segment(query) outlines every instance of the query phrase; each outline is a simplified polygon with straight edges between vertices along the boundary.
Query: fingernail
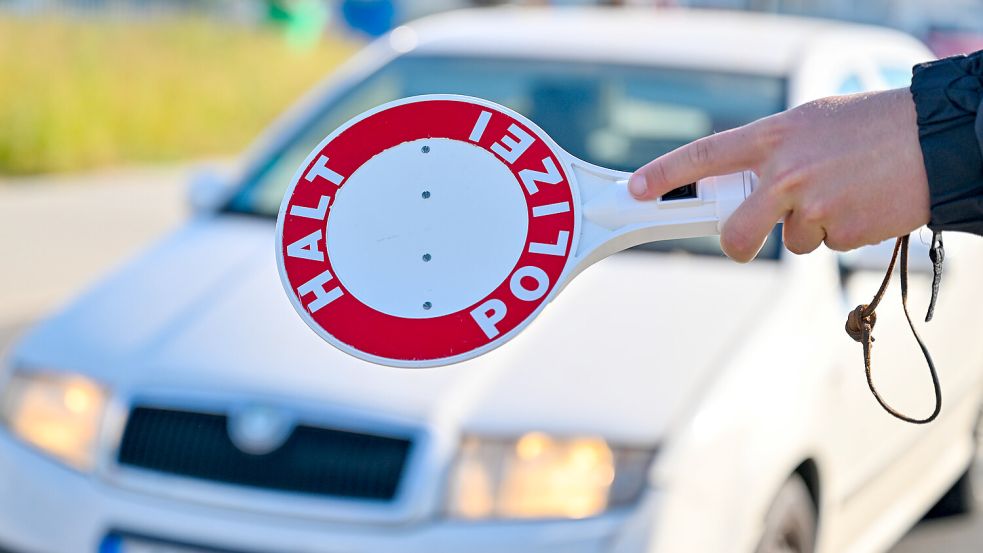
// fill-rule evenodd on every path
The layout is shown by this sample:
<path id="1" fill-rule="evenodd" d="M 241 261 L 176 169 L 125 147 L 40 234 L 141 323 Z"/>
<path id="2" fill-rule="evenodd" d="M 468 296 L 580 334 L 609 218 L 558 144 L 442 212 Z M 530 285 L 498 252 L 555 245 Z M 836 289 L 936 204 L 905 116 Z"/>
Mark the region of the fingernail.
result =
<path id="1" fill-rule="evenodd" d="M 647 190 L 647 184 L 645 178 L 639 174 L 633 174 L 629 180 L 628 188 L 632 195 L 639 197 L 643 196 Z"/>

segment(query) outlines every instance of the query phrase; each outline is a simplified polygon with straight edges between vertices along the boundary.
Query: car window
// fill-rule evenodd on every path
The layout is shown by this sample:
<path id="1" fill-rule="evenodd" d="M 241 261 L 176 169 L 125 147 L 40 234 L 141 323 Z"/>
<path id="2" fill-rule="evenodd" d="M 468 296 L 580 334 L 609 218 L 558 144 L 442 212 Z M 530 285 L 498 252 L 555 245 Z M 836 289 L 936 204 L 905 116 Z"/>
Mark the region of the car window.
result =
<path id="1" fill-rule="evenodd" d="M 854 73 L 852 73 L 845 77 L 837 89 L 837 94 L 851 94 L 864 91 L 866 89 L 863 84 L 861 77 Z"/>
<path id="2" fill-rule="evenodd" d="M 312 149 L 329 133 L 349 118 L 382 103 L 407 96 L 434 93 L 456 93 L 486 98 L 516 110 L 540 125 L 560 146 L 581 159 L 610 168 L 631 171 L 658 156 L 702 136 L 734 127 L 782 110 L 786 102 L 784 80 L 777 77 L 607 64 L 547 62 L 507 59 L 409 56 L 396 59 L 311 116 L 309 121 L 254 173 L 232 200 L 229 210 L 274 217 L 290 179 Z M 666 244 L 661 247 L 719 254 L 719 247 L 713 239 Z"/>
<path id="3" fill-rule="evenodd" d="M 887 87 L 891 89 L 896 88 L 908 87 L 911 83 L 912 71 L 910 67 L 886 65 L 888 66 L 881 66 L 878 70 L 882 79 Z"/>

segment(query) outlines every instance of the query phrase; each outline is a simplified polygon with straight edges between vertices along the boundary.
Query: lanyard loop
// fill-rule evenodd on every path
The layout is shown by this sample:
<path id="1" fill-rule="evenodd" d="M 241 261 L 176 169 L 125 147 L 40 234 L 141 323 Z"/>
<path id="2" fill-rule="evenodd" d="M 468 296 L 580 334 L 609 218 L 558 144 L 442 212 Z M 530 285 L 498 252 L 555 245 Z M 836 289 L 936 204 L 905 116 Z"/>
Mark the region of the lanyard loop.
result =
<path id="1" fill-rule="evenodd" d="M 924 424 L 935 420 L 941 411 L 942 401 L 940 381 L 933 361 L 926 346 L 915 328 L 907 307 L 908 273 L 908 248 L 910 236 L 906 235 L 897 239 L 889 266 L 881 285 L 870 304 L 861 304 L 849 314 L 845 327 L 847 334 L 856 341 L 862 343 L 866 377 L 869 389 L 882 408 L 896 418 L 914 424 Z M 919 419 L 903 414 L 892 407 L 882 398 L 873 382 L 871 367 L 871 351 L 874 340 L 872 333 L 876 320 L 875 310 L 883 298 L 892 277 L 900 252 L 900 270 L 902 306 L 912 333 L 922 352 L 927 363 L 933 384 L 935 396 L 935 408 L 928 417 Z M 942 248 L 940 235 L 933 236 L 932 259 L 934 266 L 933 292 L 928 314 L 925 320 L 930 320 L 933 313 L 941 276 Z"/>

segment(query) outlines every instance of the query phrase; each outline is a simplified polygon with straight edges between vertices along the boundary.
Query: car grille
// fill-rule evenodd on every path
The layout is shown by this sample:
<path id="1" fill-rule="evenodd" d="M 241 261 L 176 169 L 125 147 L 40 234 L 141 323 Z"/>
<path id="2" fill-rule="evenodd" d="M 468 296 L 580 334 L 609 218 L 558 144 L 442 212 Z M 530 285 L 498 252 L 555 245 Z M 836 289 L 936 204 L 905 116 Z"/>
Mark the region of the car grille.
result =
<path id="1" fill-rule="evenodd" d="M 118 458 L 120 464 L 159 472 L 224 483 L 323 496 L 389 501 L 395 496 L 412 443 L 411 440 L 309 426 L 297 425 L 281 446 L 266 454 L 256 455 L 243 452 L 230 439 L 227 428 L 228 417 L 224 415 L 136 406 L 131 412 L 121 441 Z"/>

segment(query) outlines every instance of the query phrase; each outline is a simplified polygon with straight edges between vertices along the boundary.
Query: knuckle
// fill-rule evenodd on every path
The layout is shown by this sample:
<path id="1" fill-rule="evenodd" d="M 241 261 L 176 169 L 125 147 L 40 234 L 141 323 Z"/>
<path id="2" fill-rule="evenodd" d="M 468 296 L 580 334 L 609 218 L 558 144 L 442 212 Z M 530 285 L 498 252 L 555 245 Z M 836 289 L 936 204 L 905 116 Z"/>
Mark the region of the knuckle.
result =
<path id="1" fill-rule="evenodd" d="M 793 120 L 788 113 L 782 113 L 768 117 L 757 122 L 755 130 L 752 138 L 758 148 L 763 151 L 774 151 L 786 141 L 791 132 Z"/>
<path id="2" fill-rule="evenodd" d="M 789 235 L 784 236 L 784 242 L 787 249 L 794 254 L 800 255 L 810 253 L 815 250 L 819 243 L 814 244 L 807 240 L 799 236 Z"/>
<path id="3" fill-rule="evenodd" d="M 713 157 L 713 148 L 710 142 L 704 138 L 693 143 L 693 147 L 688 150 L 688 161 L 693 165 L 700 166 L 704 166 L 710 163 Z"/>
<path id="4" fill-rule="evenodd" d="M 795 254 L 799 254 L 808 253 L 801 233 L 797 232 L 796 219 L 794 215 L 788 218 L 782 228 L 782 238 L 785 245 L 786 249 Z"/>
<path id="5" fill-rule="evenodd" d="M 856 248 L 863 244 L 859 239 L 859 234 L 856 230 L 842 228 L 828 232 L 824 242 L 831 249 L 837 251 L 848 251 Z"/>
<path id="6" fill-rule="evenodd" d="M 800 206 L 797 212 L 797 217 L 803 225 L 814 226 L 818 226 L 826 220 L 829 214 L 829 210 L 825 203 L 821 201 L 810 201 Z"/>
<path id="7" fill-rule="evenodd" d="M 743 231 L 733 228 L 725 228 L 720 237 L 720 241 L 721 249 L 730 257 L 735 260 L 744 262 L 749 260 L 750 256 L 748 252 L 751 248 L 749 245 L 751 241 Z"/>
<path id="8" fill-rule="evenodd" d="M 772 179 L 772 188 L 773 192 L 781 197 L 797 197 L 809 182 L 812 171 L 808 165 L 800 162 L 792 162 L 783 167 L 779 168 Z"/>
<path id="9" fill-rule="evenodd" d="M 793 195 L 797 189 L 799 182 L 793 170 L 782 170 L 774 175 L 771 181 L 771 185 L 770 189 L 775 196 L 782 197 L 787 197 Z"/>
<path id="10" fill-rule="evenodd" d="M 792 253 L 796 255 L 801 255 L 811 252 L 802 245 L 790 240 L 787 237 L 784 242 L 785 242 L 785 248 Z"/>
<path id="11" fill-rule="evenodd" d="M 786 249 L 792 253 L 797 255 L 801 255 L 809 253 L 812 251 L 803 245 L 796 243 L 786 239 L 785 244 Z"/>

